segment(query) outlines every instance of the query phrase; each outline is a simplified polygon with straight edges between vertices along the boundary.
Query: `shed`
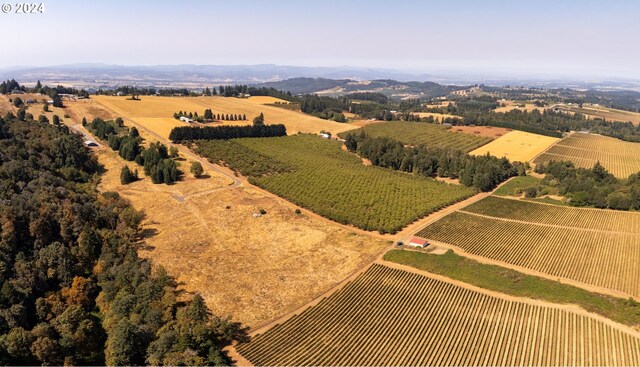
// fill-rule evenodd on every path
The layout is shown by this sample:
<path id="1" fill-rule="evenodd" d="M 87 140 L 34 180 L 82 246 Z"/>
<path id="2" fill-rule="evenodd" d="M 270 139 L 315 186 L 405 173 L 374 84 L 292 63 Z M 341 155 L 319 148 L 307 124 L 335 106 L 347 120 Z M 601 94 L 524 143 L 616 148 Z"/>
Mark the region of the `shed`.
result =
<path id="1" fill-rule="evenodd" d="M 416 237 L 413 237 L 409 243 L 409 246 L 412 247 L 424 248 L 428 246 L 429 245 L 427 241 Z"/>
<path id="2" fill-rule="evenodd" d="M 182 121 L 188 123 L 193 123 L 193 119 L 191 119 L 185 116 L 181 116 L 180 119 Z"/>

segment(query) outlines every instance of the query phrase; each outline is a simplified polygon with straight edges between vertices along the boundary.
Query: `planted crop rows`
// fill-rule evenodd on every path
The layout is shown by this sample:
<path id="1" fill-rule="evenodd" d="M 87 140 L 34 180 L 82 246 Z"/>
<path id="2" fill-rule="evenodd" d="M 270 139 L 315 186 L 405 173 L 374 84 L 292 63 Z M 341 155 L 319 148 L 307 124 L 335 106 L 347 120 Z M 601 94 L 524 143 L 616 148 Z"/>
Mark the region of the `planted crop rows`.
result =
<path id="1" fill-rule="evenodd" d="M 263 171 L 250 167 L 260 165 L 260 162 L 241 164 L 233 161 L 243 157 L 262 156 L 281 163 L 289 172 L 280 173 L 274 172 L 252 178 L 252 182 L 299 205 L 340 223 L 349 224 L 368 230 L 378 230 L 382 232 L 393 232 L 423 216 L 472 195 L 475 191 L 470 188 L 458 185 L 450 185 L 427 178 L 377 167 L 365 166 L 357 156 L 341 151 L 339 142 L 322 139 L 316 136 L 299 135 L 280 138 L 262 138 L 232 140 L 232 144 L 239 144 L 256 153 L 239 156 L 222 157 L 226 151 L 231 152 L 238 150 L 213 149 L 211 143 L 202 146 L 201 152 L 206 155 L 208 151 L 218 154 L 214 159 L 227 161 L 231 167 L 248 167 L 247 172 Z"/>
<path id="2" fill-rule="evenodd" d="M 254 336 L 251 342 L 238 346 L 238 351 L 256 365 L 331 365 L 340 366 L 473 365 L 519 366 L 524 365 L 638 365 L 640 361 L 640 340 L 635 334 L 602 322 L 595 318 L 561 309 L 499 298 L 418 274 L 374 264 L 370 269 L 340 290 L 313 307 L 262 334 Z"/>
<path id="3" fill-rule="evenodd" d="M 595 163 L 599 161 L 607 170 L 616 176 L 622 178 L 626 178 L 631 174 L 640 172 L 640 144 L 622 141 L 614 138 L 597 135 L 585 134 L 576 133 L 564 139 L 552 147 L 535 159 L 534 163 L 538 164 L 552 160 L 559 161 L 565 160 L 572 161 L 577 167 L 588 168 L 592 168 Z"/>
<path id="4" fill-rule="evenodd" d="M 383 123 L 378 123 L 366 126 L 354 132 L 356 134 L 363 130 L 367 135 L 374 137 L 389 137 L 409 145 L 417 145 L 424 144 L 430 147 L 447 148 L 451 148 L 468 152 L 488 143 L 493 139 L 485 136 L 478 136 L 466 133 L 458 132 L 452 132 L 444 126 L 435 124 L 414 122 L 387 122 Z M 339 134 L 344 137 L 347 133 Z"/>
<path id="5" fill-rule="evenodd" d="M 419 236 L 451 244 L 472 254 L 527 268 L 554 276 L 561 277 L 622 292 L 636 297 L 640 296 L 640 238 L 638 214 L 562 207 L 490 197 L 459 211 L 453 213 L 420 231 Z"/>

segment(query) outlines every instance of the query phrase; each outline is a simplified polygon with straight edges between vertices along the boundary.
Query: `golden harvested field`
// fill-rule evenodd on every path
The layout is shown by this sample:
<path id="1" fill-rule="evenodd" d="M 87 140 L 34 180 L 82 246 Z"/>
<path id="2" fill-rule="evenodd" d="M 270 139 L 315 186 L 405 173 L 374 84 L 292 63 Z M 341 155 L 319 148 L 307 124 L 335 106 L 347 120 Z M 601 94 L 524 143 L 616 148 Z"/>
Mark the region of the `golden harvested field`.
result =
<path id="1" fill-rule="evenodd" d="M 250 102 L 258 104 L 272 104 L 277 103 L 288 104 L 291 102 L 286 101 L 286 100 L 274 97 L 268 96 L 252 96 L 247 99 Z"/>
<path id="2" fill-rule="evenodd" d="M 622 296 L 640 298 L 640 213 L 566 207 L 495 197 L 488 197 L 446 217 L 418 232 L 418 236 L 453 245 L 469 253 L 550 275 L 613 291 Z"/>
<path id="3" fill-rule="evenodd" d="M 100 191 L 115 191 L 132 202 L 135 208 L 146 211 L 147 216 L 144 224 L 147 246 L 139 250 L 142 256 L 152 258 L 155 264 L 163 266 L 182 283 L 185 290 L 201 293 L 214 313 L 220 315 L 230 314 L 237 320 L 250 327 L 255 327 L 307 303 L 374 259 L 387 245 L 386 241 L 355 234 L 329 222 L 310 215 L 293 213 L 296 207 L 254 188 L 245 186 L 229 189 L 230 181 L 204 168 L 211 177 L 197 180 L 186 174 L 186 179 L 170 186 L 153 184 L 146 179 L 124 186 L 119 181 L 120 169 L 125 163 L 117 154 L 105 147 L 98 152 L 99 161 L 108 168 L 100 184 Z M 256 219 L 252 216 L 262 208 L 268 213 Z M 142 169 L 129 161 L 130 168 Z M 181 169 L 188 171 L 188 160 Z"/>
<path id="4" fill-rule="evenodd" d="M 547 162 L 551 160 L 559 161 L 564 160 L 572 161 L 577 167 L 588 168 L 592 168 L 596 162 L 600 162 L 608 171 L 617 177 L 622 178 L 626 178 L 631 174 L 640 172 L 640 143 L 626 142 L 615 138 L 592 134 L 574 133 L 556 144 L 535 159 L 534 163 L 538 164 Z"/>
<path id="5" fill-rule="evenodd" d="M 560 139 L 521 131 L 514 131 L 509 132 L 487 144 L 471 152 L 472 155 L 484 155 L 488 153 L 497 157 L 506 157 L 510 160 L 524 162 L 531 160 Z"/>
<path id="6" fill-rule="evenodd" d="M 637 365 L 640 361 L 640 338 L 637 332 L 570 306 L 557 306 L 521 298 L 509 297 L 451 281 L 446 278 L 406 270 L 402 268 L 374 264 L 364 273 L 338 291 L 314 306 L 261 334 L 255 335 L 250 343 L 239 345 L 236 350 L 255 365 L 302 366 L 408 366 L 412 365 L 429 366 L 518 366 L 543 365 L 564 366 Z"/>
<path id="7" fill-rule="evenodd" d="M 141 101 L 134 101 L 128 100 L 124 97 L 94 96 L 95 100 L 116 112 L 120 116 L 131 119 L 135 122 L 142 118 L 151 119 L 167 119 L 144 122 L 154 127 L 154 131 L 168 137 L 164 132 L 171 130 L 169 121 L 181 124 L 178 120 L 173 119 L 173 112 L 183 111 L 203 113 L 205 109 L 212 109 L 213 113 L 246 114 L 248 121 L 225 121 L 224 124 L 235 125 L 243 125 L 252 123 L 253 118 L 263 113 L 267 124 L 283 123 L 286 127 L 289 135 L 299 132 L 310 133 L 318 133 L 323 130 L 336 134 L 343 131 L 354 129 L 353 125 L 324 120 L 298 112 L 252 102 L 248 99 L 217 97 L 169 97 L 141 96 Z M 165 124 L 170 126 L 161 126 Z"/>

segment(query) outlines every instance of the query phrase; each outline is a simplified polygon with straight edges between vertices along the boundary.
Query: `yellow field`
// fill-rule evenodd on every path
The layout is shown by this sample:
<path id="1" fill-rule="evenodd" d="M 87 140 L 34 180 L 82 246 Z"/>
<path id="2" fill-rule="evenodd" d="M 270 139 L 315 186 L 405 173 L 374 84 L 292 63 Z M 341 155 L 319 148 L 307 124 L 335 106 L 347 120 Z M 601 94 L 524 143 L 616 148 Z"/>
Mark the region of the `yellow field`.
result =
<path id="1" fill-rule="evenodd" d="M 287 101 L 279 98 L 268 96 L 253 96 L 246 99 L 250 102 L 258 104 L 273 104 L 275 103 L 287 104 L 291 103 Z"/>
<path id="2" fill-rule="evenodd" d="M 615 138 L 592 134 L 575 133 L 556 144 L 535 159 L 534 164 L 543 163 L 552 160 L 556 161 L 565 160 L 573 162 L 577 167 L 586 168 L 592 168 L 596 162 L 600 162 L 608 171 L 617 177 L 622 178 L 626 178 L 630 175 L 640 171 L 640 143 L 626 142 Z"/>
<path id="3" fill-rule="evenodd" d="M 560 139 L 546 136 L 519 131 L 511 131 L 483 146 L 471 152 L 472 155 L 479 155 L 490 154 L 497 157 L 506 157 L 510 160 L 524 162 L 531 160 Z"/>
<path id="4" fill-rule="evenodd" d="M 249 99 L 217 97 L 167 97 L 141 96 L 141 101 L 131 101 L 123 97 L 95 96 L 93 99 L 126 119 L 131 119 L 136 123 L 153 125 L 155 131 L 163 136 L 168 138 L 168 132 L 175 126 L 185 126 L 173 118 L 173 113 L 178 111 L 197 112 L 201 115 L 208 108 L 212 109 L 213 113 L 236 114 L 246 114 L 248 121 L 225 121 L 224 124 L 235 125 L 243 125 L 252 123 L 253 118 L 263 113 L 267 124 L 283 123 L 286 127 L 288 134 L 294 134 L 299 132 L 308 133 L 318 133 L 323 130 L 328 131 L 334 134 L 356 128 L 352 125 L 324 120 L 298 112 L 260 104 Z"/>
<path id="5" fill-rule="evenodd" d="M 253 336 L 251 342 L 239 345 L 237 351 L 255 365 L 285 366 L 539 366 L 637 365 L 640 361 L 640 338 L 634 330 L 582 311 L 576 307 L 558 306 L 489 292 L 428 274 L 385 263 L 375 264 L 367 271 L 338 291 L 314 306 L 263 333 Z"/>

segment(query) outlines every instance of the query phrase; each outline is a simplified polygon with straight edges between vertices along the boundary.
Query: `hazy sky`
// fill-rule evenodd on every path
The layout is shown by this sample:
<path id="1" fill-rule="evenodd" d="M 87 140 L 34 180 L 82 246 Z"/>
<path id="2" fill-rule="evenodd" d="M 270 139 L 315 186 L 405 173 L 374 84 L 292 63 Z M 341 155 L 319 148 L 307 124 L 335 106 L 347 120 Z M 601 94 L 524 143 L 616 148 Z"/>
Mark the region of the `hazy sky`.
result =
<path id="1" fill-rule="evenodd" d="M 131 65 L 181 64 L 254 64 L 267 63 L 310 66 L 352 66 L 386 68 L 428 72 L 448 70 L 560 75 L 602 75 L 640 77 L 640 1 L 514 1 L 443 1 L 351 1 L 347 0 L 287 1 L 246 0 L 172 1 L 75 1 L 45 0 L 45 14 L 0 14 L 3 54 L 0 58 L 0 67 L 28 65 L 50 65 L 91 62 Z"/>

